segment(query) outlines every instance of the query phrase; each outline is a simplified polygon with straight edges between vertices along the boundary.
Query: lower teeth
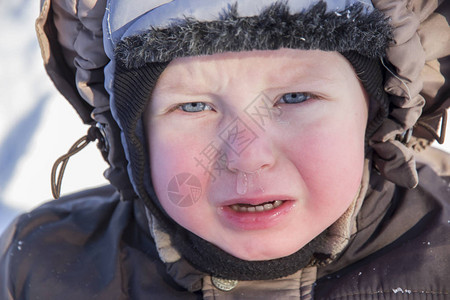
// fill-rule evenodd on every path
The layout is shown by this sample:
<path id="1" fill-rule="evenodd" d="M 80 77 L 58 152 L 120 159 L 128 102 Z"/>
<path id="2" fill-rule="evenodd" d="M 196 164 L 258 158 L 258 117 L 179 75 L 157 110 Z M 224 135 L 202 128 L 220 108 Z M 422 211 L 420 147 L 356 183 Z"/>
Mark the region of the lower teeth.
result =
<path id="1" fill-rule="evenodd" d="M 235 204 L 230 206 L 234 211 L 241 212 L 257 212 L 268 211 L 273 209 L 281 205 L 284 202 L 281 200 L 277 200 L 275 201 L 255 206 L 251 205 L 243 204 Z"/>

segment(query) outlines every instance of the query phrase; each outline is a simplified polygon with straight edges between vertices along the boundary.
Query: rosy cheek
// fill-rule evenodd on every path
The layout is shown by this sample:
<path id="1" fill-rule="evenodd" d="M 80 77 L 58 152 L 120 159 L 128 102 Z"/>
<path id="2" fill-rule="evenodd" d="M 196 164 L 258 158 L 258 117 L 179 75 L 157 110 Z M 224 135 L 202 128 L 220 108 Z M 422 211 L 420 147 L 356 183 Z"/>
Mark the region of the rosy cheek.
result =
<path id="1" fill-rule="evenodd" d="M 208 178 L 203 169 L 196 162 L 195 158 L 202 149 L 204 142 L 201 140 L 176 139 L 178 140 L 169 139 L 163 135 L 154 135 L 150 141 L 150 162 L 153 182 L 158 198 L 163 206 L 169 213 L 174 212 L 178 209 L 183 206 L 176 202 L 178 200 L 170 196 L 173 188 L 173 184 L 177 183 L 180 178 L 184 176 L 192 176 L 192 180 L 198 182 L 197 188 L 201 191 L 200 195 L 204 195 L 206 183 Z M 189 192 L 187 187 L 180 186 L 179 194 L 185 194 Z M 200 198 L 196 198 L 194 203 L 190 205 L 194 206 Z"/>
<path id="2" fill-rule="evenodd" d="M 355 195 L 360 183 L 363 166 L 364 154 L 362 140 L 354 134 L 350 135 L 345 134 L 347 126 L 343 126 L 313 126 L 304 131 L 301 135 L 296 137 L 297 143 L 295 149 L 290 155 L 304 181 L 312 201 L 308 204 L 320 209 L 327 208 L 339 207 L 350 202 Z"/>

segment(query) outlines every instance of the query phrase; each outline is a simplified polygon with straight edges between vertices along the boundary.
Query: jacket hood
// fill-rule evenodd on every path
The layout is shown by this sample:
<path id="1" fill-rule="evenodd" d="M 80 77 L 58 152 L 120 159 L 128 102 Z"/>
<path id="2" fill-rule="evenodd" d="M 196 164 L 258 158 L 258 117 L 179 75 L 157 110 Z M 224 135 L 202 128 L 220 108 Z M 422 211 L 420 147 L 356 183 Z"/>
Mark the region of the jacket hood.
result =
<path id="1" fill-rule="evenodd" d="M 118 116 L 114 91 L 114 79 L 118 62 L 131 67 L 150 62 L 156 62 L 179 56 L 175 50 L 171 52 L 164 48 L 158 48 L 153 52 L 144 50 L 145 56 L 139 55 L 139 50 L 176 34 L 167 30 L 176 27 L 176 17 L 183 16 L 185 26 L 191 20 L 211 23 L 237 1 L 154 1 L 150 4 L 144 0 L 132 5 L 130 1 L 82 1 L 70 2 L 60 0 L 43 2 L 41 15 L 37 22 L 37 30 L 47 71 L 56 85 L 77 110 L 86 124 L 100 123 L 105 133 L 109 148 L 104 149 L 111 167 L 104 174 L 120 191 L 124 199 L 134 199 L 135 179 L 129 163 L 130 150 L 123 132 L 124 125 Z M 393 33 L 393 39 L 382 61 L 388 71 L 385 80 L 384 90 L 388 93 L 391 106 L 388 116 L 368 141 L 373 150 L 373 165 L 386 178 L 404 187 L 414 187 L 417 183 L 413 151 L 421 149 L 437 137 L 439 121 L 449 104 L 448 96 L 449 88 L 444 81 L 439 69 L 439 58 L 449 55 L 449 39 L 441 36 L 450 37 L 448 25 L 444 17 L 434 11 L 438 8 L 439 2 L 372 1 L 376 8 L 389 18 Z M 239 1 L 235 13 L 241 17 L 253 17 L 274 1 L 259 1 L 257 6 L 253 1 Z M 342 14 L 351 3 L 347 1 L 327 1 L 326 13 Z M 290 13 L 299 13 L 311 7 L 310 1 L 288 1 Z M 370 2 L 354 1 L 365 16 L 374 10 Z M 143 38 L 145 29 L 150 27 L 162 35 Z M 414 137 L 410 139 L 408 135 L 414 126 Z M 431 39 L 437 32 L 441 39 Z M 191 52 L 195 55 L 210 53 Z M 132 57 L 145 59 L 140 62 Z M 373 56 L 380 56 L 375 50 Z M 424 115 L 420 118 L 425 104 Z M 161 56 L 168 53 L 168 57 Z"/>

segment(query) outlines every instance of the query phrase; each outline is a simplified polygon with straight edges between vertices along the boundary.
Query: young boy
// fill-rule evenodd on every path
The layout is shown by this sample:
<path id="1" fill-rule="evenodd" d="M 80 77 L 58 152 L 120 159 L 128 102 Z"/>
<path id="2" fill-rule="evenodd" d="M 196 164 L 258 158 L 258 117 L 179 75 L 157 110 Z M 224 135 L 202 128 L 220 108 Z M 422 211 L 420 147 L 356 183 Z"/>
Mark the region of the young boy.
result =
<path id="1" fill-rule="evenodd" d="M 446 116 L 448 85 L 444 85 L 438 59 L 448 55 L 449 27 L 437 3 L 390 1 L 234 1 L 98 1 L 44 2 L 37 29 L 49 75 L 87 123 L 92 124 L 87 141 L 98 139 L 111 168 L 104 173 L 113 186 L 84 192 L 51 202 L 17 219 L 1 238 L 0 282 L 2 299 L 212 299 L 399 299 L 448 299 L 450 276 L 447 265 L 450 247 L 448 179 L 448 156 L 426 148 Z M 423 150 L 419 160 L 433 164 L 434 170 L 423 163 L 415 164 L 415 151 Z"/>

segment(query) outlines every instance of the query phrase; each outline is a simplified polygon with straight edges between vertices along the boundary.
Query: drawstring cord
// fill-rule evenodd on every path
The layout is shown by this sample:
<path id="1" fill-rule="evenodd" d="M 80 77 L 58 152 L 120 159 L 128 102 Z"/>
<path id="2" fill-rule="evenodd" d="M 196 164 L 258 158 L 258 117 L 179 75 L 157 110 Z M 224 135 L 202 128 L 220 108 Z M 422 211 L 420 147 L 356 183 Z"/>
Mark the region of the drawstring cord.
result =
<path id="1" fill-rule="evenodd" d="M 94 141 L 98 139 L 100 143 L 104 143 L 104 138 L 98 127 L 91 126 L 88 131 L 87 135 L 83 136 L 74 143 L 67 153 L 58 158 L 55 162 L 52 168 L 51 177 L 51 188 L 54 199 L 58 199 L 60 196 L 62 181 L 65 170 L 66 167 L 70 158 L 71 157 L 86 147 L 89 143 Z M 61 166 L 58 173 L 57 180 L 56 177 L 57 172 L 59 166 Z"/>
<path id="2" fill-rule="evenodd" d="M 440 109 L 434 113 L 429 116 L 423 117 L 418 120 L 417 125 L 420 126 L 425 129 L 428 133 L 432 135 L 435 140 L 440 144 L 443 144 L 445 139 L 446 132 L 447 116 L 447 110 L 445 109 Z M 427 123 L 427 121 L 432 121 L 433 119 L 437 119 L 437 118 L 441 119 L 440 129 L 441 130 L 433 128 L 432 126 Z M 439 133 L 438 134 L 438 130 L 441 132 Z"/>

